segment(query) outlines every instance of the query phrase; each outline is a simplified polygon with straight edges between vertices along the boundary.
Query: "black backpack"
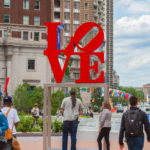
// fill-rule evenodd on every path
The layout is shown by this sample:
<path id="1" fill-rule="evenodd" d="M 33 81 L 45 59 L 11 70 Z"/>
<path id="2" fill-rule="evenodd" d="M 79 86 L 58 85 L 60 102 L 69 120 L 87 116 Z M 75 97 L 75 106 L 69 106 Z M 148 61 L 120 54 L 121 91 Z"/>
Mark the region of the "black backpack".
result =
<path id="1" fill-rule="evenodd" d="M 142 121 L 141 110 L 139 109 L 135 109 L 137 110 L 128 110 L 125 115 L 125 132 L 126 136 L 131 137 L 138 136 L 142 134 L 143 132 L 143 128 Z"/>

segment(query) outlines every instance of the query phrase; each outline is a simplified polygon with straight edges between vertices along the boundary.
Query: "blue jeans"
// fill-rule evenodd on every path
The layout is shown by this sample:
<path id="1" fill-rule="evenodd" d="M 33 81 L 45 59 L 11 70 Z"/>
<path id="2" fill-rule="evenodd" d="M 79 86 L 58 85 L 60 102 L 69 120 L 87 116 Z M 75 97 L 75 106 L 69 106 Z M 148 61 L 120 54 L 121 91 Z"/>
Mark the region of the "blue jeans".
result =
<path id="1" fill-rule="evenodd" d="M 71 137 L 71 150 L 76 150 L 76 141 L 77 141 L 76 137 L 78 124 L 78 119 L 74 121 L 64 121 L 63 124 L 63 131 L 62 142 L 63 140 L 62 145 L 62 150 L 67 150 L 68 144 L 68 133 L 70 133 Z"/>
<path id="2" fill-rule="evenodd" d="M 140 137 L 126 137 L 128 148 L 130 150 L 142 150 L 144 146 L 144 138 Z"/>

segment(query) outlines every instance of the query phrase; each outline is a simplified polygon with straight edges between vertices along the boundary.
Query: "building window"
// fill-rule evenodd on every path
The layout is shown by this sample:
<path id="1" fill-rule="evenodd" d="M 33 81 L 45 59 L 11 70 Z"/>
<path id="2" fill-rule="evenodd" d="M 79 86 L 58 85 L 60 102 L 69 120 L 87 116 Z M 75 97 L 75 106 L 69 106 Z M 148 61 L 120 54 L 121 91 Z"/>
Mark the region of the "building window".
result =
<path id="1" fill-rule="evenodd" d="M 70 13 L 69 12 L 65 12 L 64 15 L 64 19 L 69 20 L 70 20 Z"/>
<path id="2" fill-rule="evenodd" d="M 74 2 L 74 9 L 80 9 L 80 2 Z"/>
<path id="3" fill-rule="evenodd" d="M 60 0 L 54 0 L 54 6 L 55 8 L 59 8 L 60 6 Z"/>
<path id="4" fill-rule="evenodd" d="M 37 0 L 35 0 L 34 7 L 34 9 L 39 10 L 40 8 L 40 2 Z"/>
<path id="5" fill-rule="evenodd" d="M 64 40 L 64 44 L 69 44 L 70 40 L 70 37 L 66 37 L 65 35 Z"/>
<path id="6" fill-rule="evenodd" d="M 79 79 L 80 75 L 79 73 L 73 73 L 73 79 Z"/>
<path id="7" fill-rule="evenodd" d="M 85 14 L 85 20 L 88 20 L 88 14 Z"/>
<path id="8" fill-rule="evenodd" d="M 33 59 L 29 59 L 28 62 L 28 70 L 35 70 L 35 60 Z"/>
<path id="9" fill-rule="evenodd" d="M 88 9 L 88 3 L 86 1 L 84 7 L 86 9 Z"/>
<path id="10" fill-rule="evenodd" d="M 23 24 L 25 25 L 29 25 L 29 16 L 23 16 Z"/>
<path id="11" fill-rule="evenodd" d="M 34 41 L 39 41 L 39 32 L 34 32 Z"/>
<path id="12" fill-rule="evenodd" d="M 80 14 L 78 13 L 74 13 L 74 20 L 80 20 Z"/>
<path id="13" fill-rule="evenodd" d="M 70 7 L 70 1 L 69 0 L 65 0 L 64 3 L 64 8 L 69 9 Z"/>
<path id="14" fill-rule="evenodd" d="M 40 25 L 40 17 L 36 16 L 34 18 L 34 25 Z"/>
<path id="15" fill-rule="evenodd" d="M 29 0 L 23 0 L 23 8 L 25 9 L 29 9 Z"/>
<path id="16" fill-rule="evenodd" d="M 4 23 L 10 23 L 10 15 L 8 14 L 4 14 Z"/>
<path id="17" fill-rule="evenodd" d="M 73 27 L 73 32 L 75 32 L 79 26 L 80 25 L 74 24 Z"/>
<path id="18" fill-rule="evenodd" d="M 23 32 L 23 40 L 28 40 L 28 32 Z"/>
<path id="19" fill-rule="evenodd" d="M 54 18 L 56 19 L 60 19 L 60 12 L 54 12 Z"/>
<path id="20" fill-rule="evenodd" d="M 4 0 L 4 7 L 10 7 L 10 0 Z"/>
<path id="21" fill-rule="evenodd" d="M 5 40 L 8 36 L 8 31 L 6 30 L 5 29 L 3 33 L 3 37 Z"/>
<path id="22" fill-rule="evenodd" d="M 66 32 L 70 32 L 70 24 L 65 24 L 64 27 L 64 31 Z"/>

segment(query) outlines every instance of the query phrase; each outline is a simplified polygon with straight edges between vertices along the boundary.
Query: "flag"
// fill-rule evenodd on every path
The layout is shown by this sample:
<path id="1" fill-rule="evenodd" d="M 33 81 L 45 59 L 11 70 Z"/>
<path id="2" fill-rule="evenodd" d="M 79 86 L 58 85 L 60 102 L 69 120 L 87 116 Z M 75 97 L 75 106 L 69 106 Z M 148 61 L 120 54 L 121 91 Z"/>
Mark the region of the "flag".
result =
<path id="1" fill-rule="evenodd" d="M 118 97 L 118 91 L 116 90 L 114 94 L 114 97 Z"/>
<path id="2" fill-rule="evenodd" d="M 128 94 L 126 93 L 125 92 L 124 99 L 128 99 Z"/>
<path id="3" fill-rule="evenodd" d="M 126 93 L 122 92 L 121 97 L 124 99 L 125 94 Z"/>
<path id="4" fill-rule="evenodd" d="M 114 89 L 111 96 L 113 97 L 115 93 L 116 89 L 115 91 Z"/>
<path id="5" fill-rule="evenodd" d="M 102 88 L 102 91 L 101 96 L 104 96 L 104 88 Z"/>
<path id="6" fill-rule="evenodd" d="M 122 96 L 121 95 L 121 91 L 118 92 L 118 97 Z"/>
<path id="7" fill-rule="evenodd" d="M 111 97 L 111 94 L 113 90 L 111 89 L 110 88 L 109 94 Z"/>
<path id="8" fill-rule="evenodd" d="M 64 25 L 62 23 L 61 25 L 57 27 L 57 50 L 60 50 L 61 48 L 61 30 L 64 29 Z"/>

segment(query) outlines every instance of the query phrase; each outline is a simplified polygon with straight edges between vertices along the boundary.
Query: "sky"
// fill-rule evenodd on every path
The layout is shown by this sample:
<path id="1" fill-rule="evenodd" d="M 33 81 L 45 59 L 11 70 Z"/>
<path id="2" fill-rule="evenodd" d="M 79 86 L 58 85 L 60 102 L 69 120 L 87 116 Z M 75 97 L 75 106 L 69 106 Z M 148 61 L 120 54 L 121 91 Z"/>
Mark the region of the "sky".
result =
<path id="1" fill-rule="evenodd" d="M 150 0 L 114 0 L 114 68 L 117 72 L 120 77 L 120 85 L 123 86 L 141 87 L 145 84 L 146 84 L 150 83 Z"/>

